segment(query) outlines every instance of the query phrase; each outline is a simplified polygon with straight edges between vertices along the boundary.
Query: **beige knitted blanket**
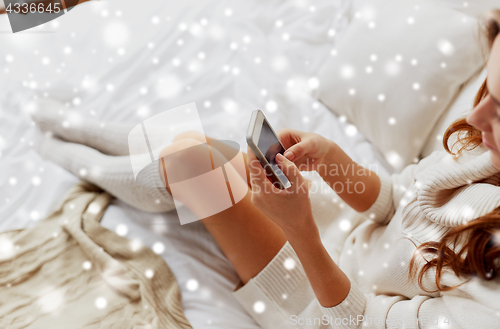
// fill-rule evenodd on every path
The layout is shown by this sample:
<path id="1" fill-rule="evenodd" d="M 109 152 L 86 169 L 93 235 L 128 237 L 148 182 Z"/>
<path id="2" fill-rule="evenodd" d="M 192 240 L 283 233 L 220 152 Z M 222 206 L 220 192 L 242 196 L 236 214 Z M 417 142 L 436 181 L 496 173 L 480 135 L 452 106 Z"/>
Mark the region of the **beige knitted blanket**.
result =
<path id="1" fill-rule="evenodd" d="M 102 227 L 99 222 L 112 197 L 91 184 L 82 182 L 71 189 L 59 207 L 46 219 L 29 229 L 0 233 L 0 328 L 40 328 L 61 329 L 92 328 L 147 329 L 166 328 L 171 329 L 191 327 L 182 310 L 180 291 L 174 276 L 163 259 L 146 247 L 133 250 L 130 241 Z"/>

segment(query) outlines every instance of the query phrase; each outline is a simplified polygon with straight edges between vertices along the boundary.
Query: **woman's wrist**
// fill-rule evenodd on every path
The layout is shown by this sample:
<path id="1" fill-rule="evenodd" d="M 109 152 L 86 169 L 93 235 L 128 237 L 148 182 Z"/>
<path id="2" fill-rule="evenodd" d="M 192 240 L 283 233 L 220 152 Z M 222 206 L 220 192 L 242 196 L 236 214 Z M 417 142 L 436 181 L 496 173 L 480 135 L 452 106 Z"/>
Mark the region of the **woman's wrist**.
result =
<path id="1" fill-rule="evenodd" d="M 288 241 L 292 244 L 296 242 L 301 242 L 306 240 L 309 241 L 316 240 L 320 241 L 320 236 L 318 228 L 311 213 L 306 220 L 302 221 L 300 225 L 291 225 L 287 227 L 282 227 L 283 230 Z"/>
<path id="2" fill-rule="evenodd" d="M 331 142 L 328 147 L 328 152 L 325 156 L 323 164 L 318 172 L 325 182 L 350 206 L 355 210 L 359 212 L 367 211 L 375 201 L 379 193 L 381 184 L 379 177 L 376 173 L 360 165 L 354 161 L 335 143 Z"/>
<path id="3" fill-rule="evenodd" d="M 332 259 L 323 244 L 320 238 L 319 232 L 317 228 L 313 231 L 305 231 L 299 234 L 287 235 L 288 241 L 296 253 L 305 271 L 309 281 L 321 306 L 328 308 L 333 307 L 341 303 L 349 294 L 351 284 L 349 279 L 346 274 L 342 271 Z"/>
<path id="4" fill-rule="evenodd" d="M 325 143 L 327 151 L 326 150 L 325 155 L 321 164 L 322 168 L 319 173 L 322 178 L 325 179 L 325 175 L 326 177 L 330 173 L 332 168 L 337 164 L 337 159 L 338 159 L 337 155 L 339 148 L 339 146 L 334 142 L 330 140 L 325 138 Z"/>

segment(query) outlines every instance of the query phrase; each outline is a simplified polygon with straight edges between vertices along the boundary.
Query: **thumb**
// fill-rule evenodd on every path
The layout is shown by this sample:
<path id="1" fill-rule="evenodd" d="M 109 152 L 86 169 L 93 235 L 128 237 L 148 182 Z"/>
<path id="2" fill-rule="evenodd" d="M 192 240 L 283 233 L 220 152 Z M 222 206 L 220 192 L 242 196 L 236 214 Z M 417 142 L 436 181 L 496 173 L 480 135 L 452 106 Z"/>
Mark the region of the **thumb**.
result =
<path id="1" fill-rule="evenodd" d="M 296 161 L 305 156 L 310 149 L 310 147 L 309 142 L 305 139 L 303 139 L 303 140 L 296 144 L 290 147 L 285 151 L 283 155 L 289 160 L 292 161 Z"/>
<path id="2" fill-rule="evenodd" d="M 289 160 L 281 154 L 279 152 L 276 156 L 276 161 L 285 175 L 286 175 L 288 179 L 291 183 L 293 188 L 294 185 L 297 186 L 305 182 L 299 170 L 295 164 L 295 163 Z"/>

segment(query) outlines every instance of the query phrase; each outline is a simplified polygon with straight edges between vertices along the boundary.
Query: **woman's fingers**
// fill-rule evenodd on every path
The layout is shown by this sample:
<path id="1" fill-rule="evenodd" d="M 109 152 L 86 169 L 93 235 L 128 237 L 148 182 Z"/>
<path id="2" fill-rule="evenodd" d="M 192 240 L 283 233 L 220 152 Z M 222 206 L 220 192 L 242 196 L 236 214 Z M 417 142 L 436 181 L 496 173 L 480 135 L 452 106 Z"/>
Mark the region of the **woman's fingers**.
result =
<path id="1" fill-rule="evenodd" d="M 269 191 L 273 190 L 274 186 L 271 182 L 265 170 L 250 148 L 248 146 L 247 151 L 247 160 L 248 168 L 250 175 L 250 181 L 253 192 Z"/>
<path id="2" fill-rule="evenodd" d="M 300 187 L 301 189 L 301 185 L 306 183 L 295 163 L 289 160 L 281 154 L 277 154 L 276 159 L 278 165 L 283 172 L 291 183 L 291 187 L 286 190 L 289 192 L 297 191 Z"/>
<path id="3" fill-rule="evenodd" d="M 278 132 L 278 135 L 286 150 L 283 155 L 289 160 L 295 162 L 299 160 L 308 153 L 312 151 L 313 142 L 308 133 L 303 132 L 290 129 L 283 129 Z"/>
<path id="4" fill-rule="evenodd" d="M 288 148 L 283 154 L 288 160 L 296 162 L 297 161 L 312 151 L 312 142 L 309 138 L 304 138 L 298 143 Z"/>
<path id="5" fill-rule="evenodd" d="M 37 107 L 31 114 L 34 121 L 42 130 L 50 132 L 54 135 L 66 141 L 83 144 L 94 148 L 105 154 L 114 155 L 129 155 L 128 140 L 128 136 L 133 126 L 126 124 L 106 123 L 83 117 L 79 113 L 70 111 L 58 100 L 48 98 L 37 101 Z"/>
<path id="6" fill-rule="evenodd" d="M 247 160 L 248 168 L 250 175 L 250 183 L 253 188 L 254 184 L 256 186 L 261 186 L 264 180 L 268 179 L 267 178 L 265 174 L 264 170 L 261 165 L 259 160 L 256 157 L 250 148 L 251 147 L 247 147 Z"/>
<path id="7" fill-rule="evenodd" d="M 291 129 L 280 129 L 277 133 L 278 137 L 286 149 L 300 142 L 304 134 L 303 132 Z"/>

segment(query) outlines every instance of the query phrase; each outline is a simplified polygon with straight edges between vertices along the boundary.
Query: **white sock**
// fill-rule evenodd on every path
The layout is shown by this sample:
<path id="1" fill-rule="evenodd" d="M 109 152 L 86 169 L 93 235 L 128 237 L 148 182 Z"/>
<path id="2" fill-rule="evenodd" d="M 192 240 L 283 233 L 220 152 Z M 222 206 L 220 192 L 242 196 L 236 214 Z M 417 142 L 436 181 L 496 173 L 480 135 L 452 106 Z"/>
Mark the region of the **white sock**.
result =
<path id="1" fill-rule="evenodd" d="M 43 106 L 33 113 L 33 119 L 43 130 L 50 131 L 56 136 L 62 138 L 66 141 L 50 137 L 45 137 L 39 149 L 40 154 L 46 159 L 55 163 L 81 178 L 98 186 L 132 206 L 145 211 L 154 212 L 164 212 L 176 209 L 173 200 L 161 179 L 157 164 L 153 163 L 141 171 L 139 184 L 135 179 L 130 159 L 128 155 L 128 134 L 132 127 L 127 125 L 113 124 L 106 124 L 103 129 L 98 121 L 83 119 L 77 120 L 66 113 L 60 114 L 60 104 L 44 102 Z M 69 126 L 65 122 L 69 122 Z"/>
<path id="2" fill-rule="evenodd" d="M 76 112 L 69 110 L 59 101 L 47 98 L 38 101 L 38 108 L 32 112 L 32 118 L 43 131 L 49 131 L 58 137 L 64 140 L 89 146 L 105 154 L 112 155 L 129 155 L 128 142 L 128 135 L 134 125 L 115 123 L 104 123 L 83 117 Z"/>

